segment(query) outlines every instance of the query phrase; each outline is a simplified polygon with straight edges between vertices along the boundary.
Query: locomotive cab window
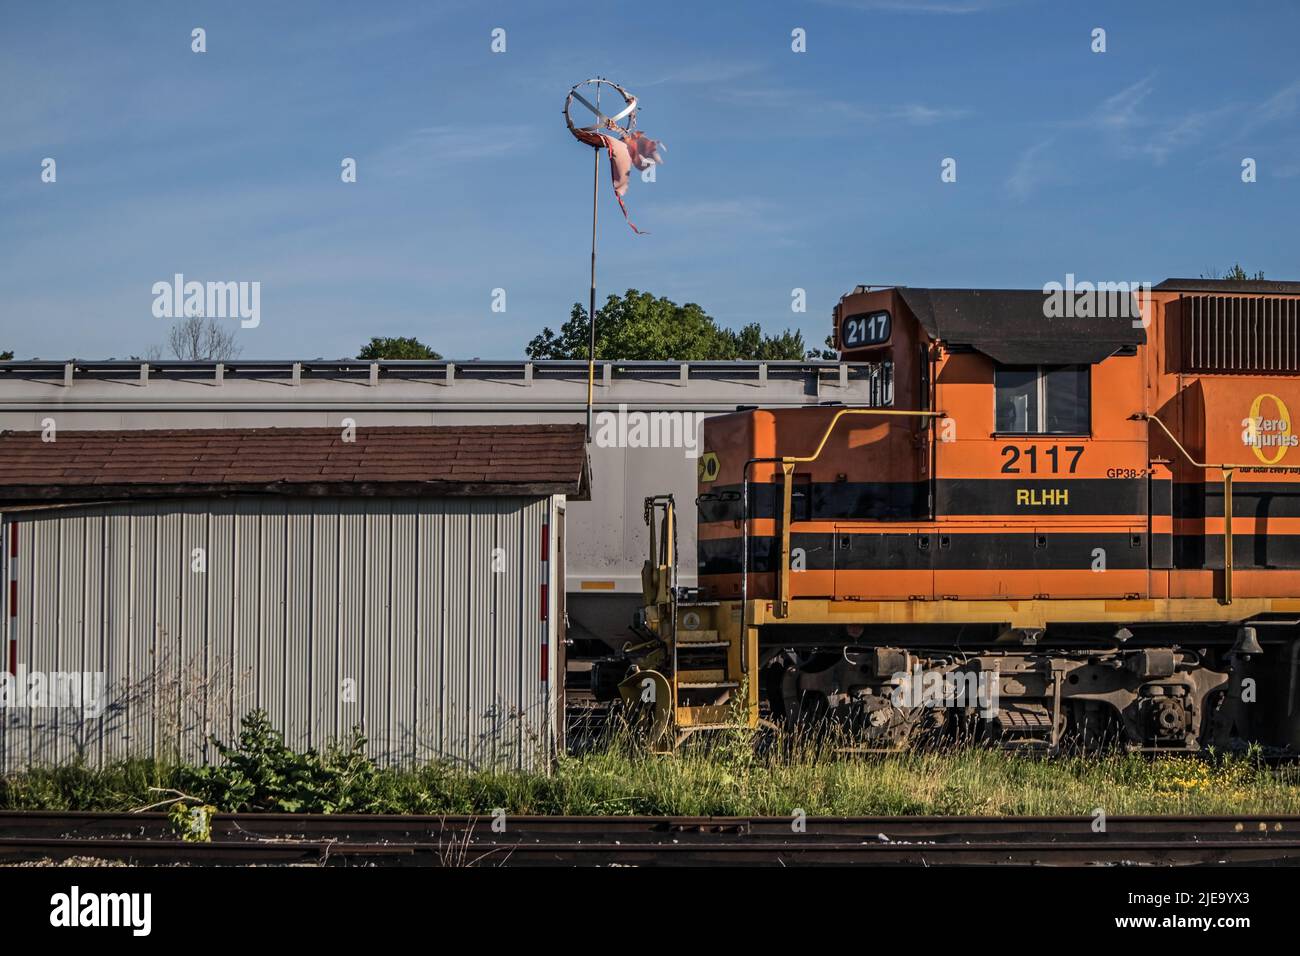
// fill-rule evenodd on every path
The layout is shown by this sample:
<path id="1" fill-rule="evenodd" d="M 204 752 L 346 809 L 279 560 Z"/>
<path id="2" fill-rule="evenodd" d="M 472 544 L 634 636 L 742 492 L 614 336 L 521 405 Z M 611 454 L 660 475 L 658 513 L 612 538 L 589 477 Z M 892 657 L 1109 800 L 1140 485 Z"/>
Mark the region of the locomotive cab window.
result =
<path id="1" fill-rule="evenodd" d="M 995 370 L 995 429 L 998 434 L 1047 434 L 1084 435 L 1090 432 L 1090 365 L 1040 366 L 999 366 Z"/>

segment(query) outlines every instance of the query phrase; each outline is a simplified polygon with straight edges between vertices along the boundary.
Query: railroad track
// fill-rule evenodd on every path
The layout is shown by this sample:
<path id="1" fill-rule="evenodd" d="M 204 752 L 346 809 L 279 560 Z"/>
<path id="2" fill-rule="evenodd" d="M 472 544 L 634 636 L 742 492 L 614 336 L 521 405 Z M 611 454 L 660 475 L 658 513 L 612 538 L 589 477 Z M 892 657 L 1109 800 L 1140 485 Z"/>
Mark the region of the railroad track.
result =
<path id="1" fill-rule="evenodd" d="M 494 830 L 493 817 L 263 814 L 216 815 L 210 843 L 180 842 L 161 813 L 57 813 L 0 811 L 0 863 L 49 858 L 91 857 L 141 864 L 244 865 L 520 866 L 533 865 L 804 865 L 808 864 L 965 865 L 1175 865 L 1300 863 L 1300 816 L 1111 817 L 1103 832 L 1094 832 L 1089 817 L 809 817 L 797 833 L 790 818 L 509 816 Z"/>

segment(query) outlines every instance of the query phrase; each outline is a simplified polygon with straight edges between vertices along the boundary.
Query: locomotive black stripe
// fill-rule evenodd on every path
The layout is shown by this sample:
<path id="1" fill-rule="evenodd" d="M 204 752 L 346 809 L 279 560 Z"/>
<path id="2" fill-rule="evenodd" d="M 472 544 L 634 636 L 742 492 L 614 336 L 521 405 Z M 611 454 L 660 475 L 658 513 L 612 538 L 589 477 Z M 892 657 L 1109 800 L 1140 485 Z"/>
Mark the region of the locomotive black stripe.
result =
<path id="1" fill-rule="evenodd" d="M 1001 479 L 941 479 L 936 482 L 937 516 L 1030 514 L 1147 515 L 1147 482 L 1145 478 L 1009 478 Z M 923 520 L 928 518 L 929 482 L 811 482 L 795 480 L 792 491 L 793 520 Z M 700 522 L 734 521 L 742 518 L 741 485 L 712 487 L 697 498 Z M 764 482 L 750 485 L 750 517 L 771 518 L 779 516 L 781 484 Z"/>
<path id="2" fill-rule="evenodd" d="M 1233 480 L 1233 517 L 1268 517 L 1283 518 L 1300 517 L 1300 483 L 1276 482 L 1254 482 Z M 1176 483 L 1174 487 L 1174 516 L 1180 518 L 1224 517 L 1224 498 L 1222 482 L 1208 483 Z"/>
<path id="3" fill-rule="evenodd" d="M 1235 570 L 1282 569 L 1300 569 L 1300 535 L 1278 534 L 1258 535 L 1233 533 L 1233 561 Z M 1174 555 L 1176 568 L 1223 570 L 1224 541 L 1222 535 L 1174 535 Z"/>
<path id="4" fill-rule="evenodd" d="M 877 534 L 854 533 L 843 535 L 794 533 L 790 546 L 804 549 L 807 570 L 1072 570 L 1092 569 L 1095 548 L 1104 549 L 1107 569 L 1142 569 L 1147 567 L 1147 535 L 1101 534 Z M 1300 569 L 1300 535 L 1240 535 L 1234 535 L 1234 567 L 1239 570 Z M 1223 569 L 1223 540 L 1221 536 L 1176 535 L 1171 541 L 1175 569 Z M 740 573 L 740 538 L 700 541 L 701 575 Z M 751 572 L 765 573 L 778 567 L 779 539 L 771 536 L 751 537 Z"/>
<path id="5" fill-rule="evenodd" d="M 1150 490 L 1151 512 L 1158 515 L 1172 515 L 1173 503 L 1173 479 L 1152 478 L 1150 482 Z"/>
<path id="6" fill-rule="evenodd" d="M 923 520 L 928 518 L 929 482 L 810 482 L 796 479 L 792 489 L 792 513 L 795 520 L 822 520 L 854 517 L 881 520 Z M 742 518 L 741 485 L 720 486 L 702 494 L 697 500 L 700 522 L 734 521 Z M 780 515 L 781 484 L 763 482 L 750 484 L 750 517 L 755 518 L 772 518 Z"/>
<path id="7" fill-rule="evenodd" d="M 1151 512 L 1153 516 L 1168 517 L 1172 516 L 1173 502 L 1173 479 L 1152 477 L 1150 481 L 1150 498 Z M 1152 533 L 1150 541 L 1151 559 L 1150 563 L 1152 568 L 1161 569 L 1170 569 L 1174 563 L 1174 547 L 1171 529 Z M 1167 527 L 1172 522 L 1164 522 Z"/>
<path id="8" fill-rule="evenodd" d="M 792 533 L 790 547 L 804 550 L 806 570 L 1092 570 L 1098 548 L 1104 551 L 1105 568 L 1118 570 L 1146 569 L 1147 565 L 1147 535 L 1106 532 L 1094 534 L 980 533 L 948 534 L 937 532 L 918 534 L 852 532 L 842 534 Z M 699 541 L 700 575 L 740 574 L 741 541 L 740 537 Z M 750 536 L 750 571 L 761 573 L 778 568 L 780 541 L 775 536 Z"/>

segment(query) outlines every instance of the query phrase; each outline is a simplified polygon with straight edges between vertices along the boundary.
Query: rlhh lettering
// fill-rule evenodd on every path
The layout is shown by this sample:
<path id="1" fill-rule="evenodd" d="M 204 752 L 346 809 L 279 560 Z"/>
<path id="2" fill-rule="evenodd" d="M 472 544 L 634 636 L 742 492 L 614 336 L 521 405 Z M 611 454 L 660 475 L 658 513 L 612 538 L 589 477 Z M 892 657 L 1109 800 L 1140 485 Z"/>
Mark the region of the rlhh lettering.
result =
<path id="1" fill-rule="evenodd" d="M 1069 489 L 1022 489 L 1016 489 L 1016 506 L 1069 506 Z"/>

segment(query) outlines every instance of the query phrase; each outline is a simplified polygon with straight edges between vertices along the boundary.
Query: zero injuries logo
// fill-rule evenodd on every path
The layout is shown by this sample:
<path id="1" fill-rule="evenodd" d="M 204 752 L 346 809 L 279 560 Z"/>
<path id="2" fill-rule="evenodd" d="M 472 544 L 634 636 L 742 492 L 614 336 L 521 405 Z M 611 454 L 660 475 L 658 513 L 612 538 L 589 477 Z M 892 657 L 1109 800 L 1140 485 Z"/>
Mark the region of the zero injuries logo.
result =
<path id="1" fill-rule="evenodd" d="M 1251 406 L 1249 417 L 1242 420 L 1242 443 L 1251 448 L 1259 461 L 1266 465 L 1276 465 L 1280 463 L 1289 449 L 1300 444 L 1300 436 L 1292 433 L 1289 411 L 1285 403 L 1276 395 L 1265 393 L 1256 396 Z M 1266 400 L 1273 403 L 1273 417 L 1264 417 L 1264 404 Z"/>
<path id="2" fill-rule="evenodd" d="M 699 482 L 712 482 L 717 479 L 720 472 L 720 463 L 716 453 L 708 452 L 700 457 L 697 464 L 697 474 Z"/>

